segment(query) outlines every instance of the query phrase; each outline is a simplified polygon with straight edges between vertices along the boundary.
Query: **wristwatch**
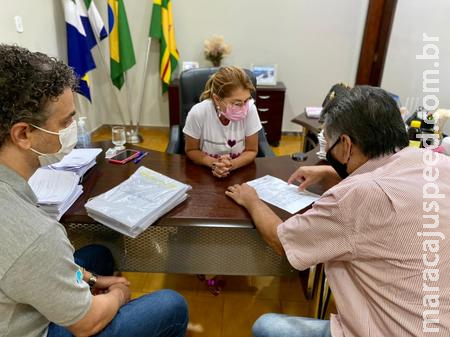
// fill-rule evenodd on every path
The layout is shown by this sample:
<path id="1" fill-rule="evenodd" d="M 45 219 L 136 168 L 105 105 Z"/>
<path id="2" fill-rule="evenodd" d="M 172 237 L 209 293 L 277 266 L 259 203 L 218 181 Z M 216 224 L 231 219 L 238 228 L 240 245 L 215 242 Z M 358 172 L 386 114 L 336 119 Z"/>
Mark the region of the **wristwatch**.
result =
<path id="1" fill-rule="evenodd" d="M 91 276 L 89 277 L 88 282 L 87 282 L 89 286 L 91 289 L 95 287 L 97 281 L 98 275 L 94 273 L 90 272 Z"/>

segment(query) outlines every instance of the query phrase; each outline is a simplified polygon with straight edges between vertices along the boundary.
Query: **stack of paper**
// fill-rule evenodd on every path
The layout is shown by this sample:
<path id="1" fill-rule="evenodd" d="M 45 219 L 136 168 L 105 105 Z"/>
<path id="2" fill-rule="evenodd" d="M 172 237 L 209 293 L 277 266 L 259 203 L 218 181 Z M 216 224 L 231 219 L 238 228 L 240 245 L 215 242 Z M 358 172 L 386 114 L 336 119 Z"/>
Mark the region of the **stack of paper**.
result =
<path id="1" fill-rule="evenodd" d="M 282 180 L 269 175 L 248 182 L 246 183 L 256 189 L 259 198 L 284 210 L 292 214 L 297 212 L 308 206 L 320 198 L 320 196 L 307 191 L 299 191 L 297 186 L 288 184 Z"/>
<path id="2" fill-rule="evenodd" d="M 186 192 L 192 187 L 184 184 L 145 167 L 141 166 L 131 177 L 114 188 L 88 201 L 85 206 L 89 216 L 95 220 L 121 233 L 129 236 L 135 238 L 164 214 L 179 204 L 187 198 Z"/>
<path id="3" fill-rule="evenodd" d="M 308 118 L 313 118 L 318 119 L 320 116 L 322 109 L 322 107 L 306 107 L 305 110 L 306 114 Z"/>
<path id="4" fill-rule="evenodd" d="M 62 216 L 78 198 L 82 194 L 83 190 L 82 186 L 78 184 L 80 179 L 78 175 L 73 172 L 61 171 L 44 169 L 39 168 L 29 180 L 29 184 L 37 197 L 39 206 L 47 212 L 51 216 L 59 220 Z"/>
<path id="5" fill-rule="evenodd" d="M 68 155 L 63 158 L 63 160 L 55 164 L 49 166 L 50 169 L 69 171 L 76 173 L 80 178 L 91 168 L 96 164 L 96 158 L 103 150 L 99 148 L 84 148 L 82 149 L 73 149 Z"/>

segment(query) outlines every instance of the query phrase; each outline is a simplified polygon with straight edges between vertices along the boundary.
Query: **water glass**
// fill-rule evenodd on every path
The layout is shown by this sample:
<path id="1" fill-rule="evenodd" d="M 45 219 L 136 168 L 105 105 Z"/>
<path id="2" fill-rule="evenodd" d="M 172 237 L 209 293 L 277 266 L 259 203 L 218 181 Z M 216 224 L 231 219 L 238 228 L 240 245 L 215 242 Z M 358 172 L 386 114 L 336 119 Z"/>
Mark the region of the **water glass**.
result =
<path id="1" fill-rule="evenodd" d="M 115 146 L 116 151 L 124 150 L 125 148 L 124 144 L 126 143 L 126 137 L 125 128 L 121 126 L 114 126 L 112 129 L 112 142 Z"/>

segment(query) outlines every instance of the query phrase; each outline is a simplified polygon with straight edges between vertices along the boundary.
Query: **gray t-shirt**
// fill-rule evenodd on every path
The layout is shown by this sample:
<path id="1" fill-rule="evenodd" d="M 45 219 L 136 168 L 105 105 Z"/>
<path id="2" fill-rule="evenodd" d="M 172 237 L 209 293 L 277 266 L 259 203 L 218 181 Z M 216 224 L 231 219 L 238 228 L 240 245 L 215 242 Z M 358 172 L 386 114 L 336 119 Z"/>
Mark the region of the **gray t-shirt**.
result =
<path id="1" fill-rule="evenodd" d="M 31 337 L 46 336 L 49 322 L 53 322 L 62 326 L 69 326 L 77 322 L 86 315 L 93 300 L 87 284 L 83 281 L 80 268 L 75 264 L 73 256 L 74 250 L 68 239 L 64 227 L 36 206 L 36 197 L 26 181 L 15 172 L 4 166 L 0 165 L 0 336 L 16 337 L 21 336 Z"/>

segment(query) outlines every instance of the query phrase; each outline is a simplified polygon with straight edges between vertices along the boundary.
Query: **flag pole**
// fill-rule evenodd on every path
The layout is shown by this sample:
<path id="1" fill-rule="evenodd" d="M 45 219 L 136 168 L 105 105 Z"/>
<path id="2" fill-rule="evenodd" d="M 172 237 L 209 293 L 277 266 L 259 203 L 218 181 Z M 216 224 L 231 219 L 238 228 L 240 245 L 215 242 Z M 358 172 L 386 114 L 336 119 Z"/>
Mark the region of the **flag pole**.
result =
<path id="1" fill-rule="evenodd" d="M 129 110 L 130 124 L 130 131 L 128 131 L 126 136 L 127 138 L 127 142 L 133 144 L 141 143 L 142 139 L 135 131 L 133 125 L 133 115 L 130 103 L 131 103 L 130 93 L 130 89 L 128 83 L 129 83 L 128 78 L 128 74 L 127 76 L 128 71 L 125 71 L 124 74 L 125 82 L 125 86 L 127 98 L 127 106 Z"/>
<path id="2" fill-rule="evenodd" d="M 96 30 L 93 35 L 95 39 L 98 49 L 99 52 L 102 65 L 103 66 L 108 78 L 110 79 L 109 72 L 109 70 L 107 66 L 107 60 L 103 52 L 100 42 L 101 42 L 98 37 Z M 117 92 L 114 88 L 114 86 L 112 82 L 112 80 L 108 80 L 109 85 L 116 102 L 122 122 L 124 125 L 126 124 L 123 112 L 119 101 Z M 92 21 L 90 16 L 88 15 L 89 24 L 93 27 Z"/>
<path id="3" fill-rule="evenodd" d="M 97 43 L 101 61 L 102 65 L 104 68 L 108 78 L 109 78 L 108 82 L 111 90 L 116 102 L 122 122 L 125 126 L 126 123 L 123 111 L 121 107 L 120 102 L 118 98 L 118 91 L 114 86 L 111 79 L 110 80 L 109 71 L 107 66 L 107 62 L 99 42 L 98 38 L 95 33 L 94 35 Z"/>
<path id="4" fill-rule="evenodd" d="M 149 57 L 151 45 L 152 38 L 150 36 L 148 39 L 147 49 L 146 52 L 144 68 L 143 83 L 143 88 L 142 93 L 140 99 L 140 103 L 138 113 L 138 117 L 136 121 L 136 127 L 134 131 L 134 135 L 135 135 L 141 139 L 142 139 L 142 137 L 139 133 L 139 129 L 140 121 L 142 114 L 142 112 L 143 102 L 146 90 L 147 84 L 146 78 L 148 65 L 149 61 Z"/>

